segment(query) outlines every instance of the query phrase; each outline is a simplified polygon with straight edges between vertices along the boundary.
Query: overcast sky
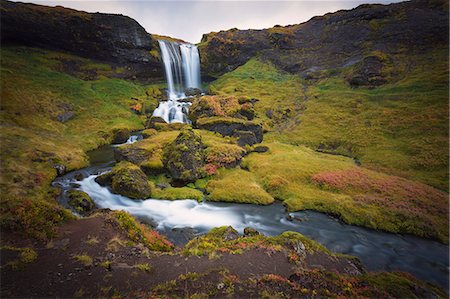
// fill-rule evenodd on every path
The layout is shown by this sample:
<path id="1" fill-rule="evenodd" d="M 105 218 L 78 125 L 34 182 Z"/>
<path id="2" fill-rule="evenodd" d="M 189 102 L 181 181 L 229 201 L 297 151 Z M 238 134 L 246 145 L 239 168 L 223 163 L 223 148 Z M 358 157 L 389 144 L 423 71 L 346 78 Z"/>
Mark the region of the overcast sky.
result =
<path id="1" fill-rule="evenodd" d="M 95 1 L 85 0 L 24 0 L 20 2 L 29 2 L 52 6 L 59 5 L 89 12 L 117 13 L 129 16 L 135 19 L 145 28 L 147 32 L 179 38 L 189 42 L 196 43 L 200 42 L 202 34 L 214 31 L 226 30 L 231 28 L 248 29 L 259 29 L 272 27 L 277 24 L 282 25 L 297 24 L 309 20 L 311 17 L 343 9 L 351 9 L 363 3 L 381 3 L 386 4 L 400 1 L 378 0 L 368 0 L 364 1 L 352 0 L 330 1 L 319 0 L 276 1 L 169 1 L 131 0 L 99 0 Z"/>

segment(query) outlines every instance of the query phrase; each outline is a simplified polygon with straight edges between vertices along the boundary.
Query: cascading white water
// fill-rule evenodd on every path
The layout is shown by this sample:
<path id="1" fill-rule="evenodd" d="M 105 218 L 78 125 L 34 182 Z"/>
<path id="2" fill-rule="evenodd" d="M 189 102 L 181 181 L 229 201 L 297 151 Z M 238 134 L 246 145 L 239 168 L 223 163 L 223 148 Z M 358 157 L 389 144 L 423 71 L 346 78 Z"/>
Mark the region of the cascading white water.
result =
<path id="1" fill-rule="evenodd" d="M 188 88 L 196 88 L 200 89 L 201 85 L 200 74 L 200 62 L 198 50 L 195 45 L 159 40 L 161 55 L 164 66 L 168 89 L 168 101 L 162 101 L 152 114 L 162 118 L 168 123 L 189 123 L 187 116 L 190 103 L 186 102 L 180 102 L 179 100 L 186 97 L 184 92 Z"/>

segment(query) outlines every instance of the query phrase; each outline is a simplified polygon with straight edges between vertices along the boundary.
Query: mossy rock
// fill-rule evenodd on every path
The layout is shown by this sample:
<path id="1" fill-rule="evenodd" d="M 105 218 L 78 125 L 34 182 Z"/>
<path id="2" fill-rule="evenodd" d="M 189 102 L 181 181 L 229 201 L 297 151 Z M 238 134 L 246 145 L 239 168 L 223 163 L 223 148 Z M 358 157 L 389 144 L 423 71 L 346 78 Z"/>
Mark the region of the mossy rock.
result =
<path id="1" fill-rule="evenodd" d="M 75 211 L 82 215 L 86 214 L 91 211 L 95 208 L 95 205 L 91 197 L 86 193 L 82 191 L 78 190 L 69 190 L 67 193 L 68 203 L 71 207 L 75 209 Z"/>
<path id="2" fill-rule="evenodd" d="M 137 166 L 131 163 L 127 162 L 121 162 L 113 168 L 111 172 L 106 175 L 102 175 L 100 180 L 107 182 L 110 180 L 112 190 L 116 193 L 134 199 L 145 199 L 151 196 L 152 186 L 144 172 Z M 99 182 L 99 180 L 95 181 Z"/>
<path id="3" fill-rule="evenodd" d="M 128 129 L 118 129 L 113 132 L 114 136 L 113 137 L 112 144 L 121 144 L 126 142 L 130 136 L 131 135 L 131 131 Z"/>
<path id="4" fill-rule="evenodd" d="M 203 177 L 206 175 L 204 168 L 205 164 L 205 155 L 204 146 L 200 135 L 190 128 L 188 128 L 181 131 L 177 138 L 164 149 L 163 156 L 163 162 L 164 166 L 168 171 L 173 179 L 178 181 L 191 182 Z"/>

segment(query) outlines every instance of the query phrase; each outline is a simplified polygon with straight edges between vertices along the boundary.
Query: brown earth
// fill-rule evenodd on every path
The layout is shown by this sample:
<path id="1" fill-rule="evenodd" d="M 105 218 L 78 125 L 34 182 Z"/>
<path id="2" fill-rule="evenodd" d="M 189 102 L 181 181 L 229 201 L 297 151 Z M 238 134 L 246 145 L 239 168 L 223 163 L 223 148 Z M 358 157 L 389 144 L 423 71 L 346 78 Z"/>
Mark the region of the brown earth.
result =
<path id="1" fill-rule="evenodd" d="M 130 243 L 125 232 L 112 223 L 102 214 L 88 218 L 72 221 L 60 227 L 56 238 L 48 242 L 30 241 L 8 232 L 2 234 L 1 267 L 1 297 L 73 297 L 112 296 L 116 294 L 136 296 L 147 293 L 154 287 L 162 283 L 174 280 L 190 272 L 201 273 L 214 273 L 224 270 L 241 280 L 261 277 L 266 274 L 274 274 L 287 279 L 302 268 L 327 270 L 339 273 L 360 273 L 359 269 L 347 259 L 328 256 L 324 253 L 308 254 L 303 265 L 299 267 L 289 262 L 285 252 L 271 251 L 261 248 L 250 249 L 242 254 L 221 254 L 220 257 L 211 259 L 206 256 L 183 256 L 179 247 L 172 253 L 149 252 L 143 245 Z M 17 259 L 17 253 L 4 246 L 31 247 L 38 253 L 37 259 L 17 270 L 14 270 L 6 264 Z M 92 265 L 84 265 L 75 259 L 76 255 L 87 255 L 92 257 Z M 148 263 L 151 268 L 148 272 L 138 269 L 134 265 Z M 207 279 L 213 281 L 215 276 L 210 274 Z M 111 262 L 109 266 L 104 262 Z"/>

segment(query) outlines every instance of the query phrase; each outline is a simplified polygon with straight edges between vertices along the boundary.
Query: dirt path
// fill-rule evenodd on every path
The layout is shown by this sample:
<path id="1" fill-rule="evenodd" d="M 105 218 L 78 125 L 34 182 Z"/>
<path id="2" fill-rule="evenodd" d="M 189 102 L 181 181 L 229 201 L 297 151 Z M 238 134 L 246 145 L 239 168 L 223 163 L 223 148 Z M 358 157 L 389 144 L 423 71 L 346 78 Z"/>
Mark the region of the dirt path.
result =
<path id="1" fill-rule="evenodd" d="M 140 245 L 134 246 L 127 246 L 127 238 L 124 233 L 105 221 L 103 217 L 98 216 L 91 218 L 86 218 L 68 223 L 60 228 L 58 237 L 48 243 L 20 244 L 10 236 L 4 236 L 2 246 L 8 245 L 17 246 L 33 246 L 38 255 L 37 259 L 18 270 L 11 270 L 6 264 L 18 257 L 16 253 L 9 250 L 2 250 L 1 262 L 2 266 L 1 278 L 2 286 L 2 297 L 60 297 L 91 296 L 104 293 L 118 292 L 122 294 L 140 290 L 147 291 L 159 284 L 176 279 L 182 274 L 186 274 L 190 272 L 202 273 L 219 269 L 227 269 L 233 274 L 243 279 L 260 276 L 271 273 L 285 277 L 289 277 L 294 271 L 285 254 L 280 252 L 269 253 L 262 249 L 253 249 L 241 254 L 222 254 L 219 258 L 211 259 L 206 256 L 184 256 L 180 254 L 150 253 Z M 92 265 L 85 265 L 76 259 L 77 256 L 88 256 L 92 258 Z M 139 264 L 148 264 L 151 268 L 148 272 L 134 267 Z"/>

